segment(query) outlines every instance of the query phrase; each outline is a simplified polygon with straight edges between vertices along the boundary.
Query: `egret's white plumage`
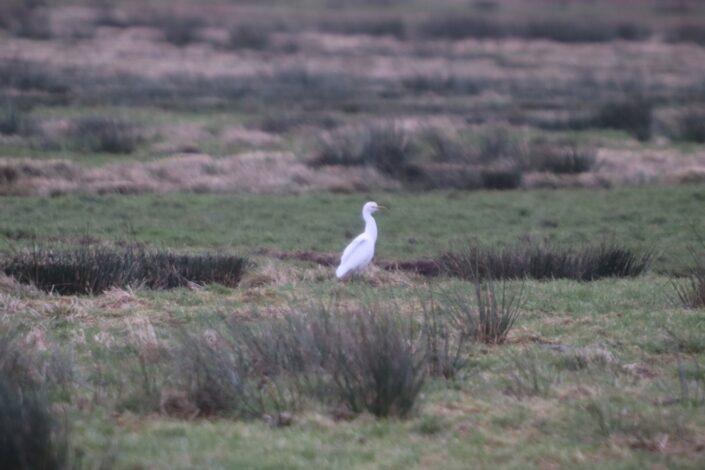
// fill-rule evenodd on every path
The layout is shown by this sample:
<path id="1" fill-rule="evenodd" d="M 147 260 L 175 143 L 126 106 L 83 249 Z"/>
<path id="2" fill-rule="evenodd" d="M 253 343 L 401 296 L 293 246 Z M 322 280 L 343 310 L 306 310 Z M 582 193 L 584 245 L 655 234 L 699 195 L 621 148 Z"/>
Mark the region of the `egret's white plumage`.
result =
<path id="1" fill-rule="evenodd" d="M 336 271 L 336 276 L 340 279 L 346 276 L 362 269 L 368 265 L 374 256 L 375 246 L 377 235 L 377 226 L 372 214 L 382 207 L 374 202 L 368 202 L 363 206 L 362 213 L 363 219 L 365 223 L 365 228 L 364 232 L 356 237 L 345 249 L 341 257 L 341 261 Z"/>

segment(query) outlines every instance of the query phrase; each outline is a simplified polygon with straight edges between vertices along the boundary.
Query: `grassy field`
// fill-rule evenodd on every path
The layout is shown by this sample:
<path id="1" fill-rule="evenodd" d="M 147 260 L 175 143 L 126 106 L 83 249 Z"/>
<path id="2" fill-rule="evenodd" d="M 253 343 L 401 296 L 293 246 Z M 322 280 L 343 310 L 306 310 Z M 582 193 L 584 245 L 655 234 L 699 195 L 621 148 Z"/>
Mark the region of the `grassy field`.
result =
<path id="1" fill-rule="evenodd" d="M 70 351 L 75 370 L 72 381 L 53 392 L 69 420 L 72 440 L 87 466 L 105 464 L 115 468 L 422 468 L 441 465 L 448 468 L 531 467 L 628 468 L 660 464 L 669 467 L 697 468 L 703 464 L 702 369 L 705 347 L 702 311 L 680 308 L 668 277 L 652 273 L 633 279 L 610 279 L 585 283 L 561 280 L 547 282 L 527 281 L 519 318 L 505 345 L 473 344 L 466 354 L 466 362 L 454 379 L 428 378 L 411 414 L 405 418 L 378 418 L 365 414 L 348 421 L 337 418 L 334 406 L 309 396 L 292 406 L 293 424 L 275 428 L 260 419 L 174 417 L 150 404 L 154 393 L 164 398 L 177 386 L 162 349 L 175 341 L 184 325 L 190 331 L 219 330 L 223 318 L 278 315 L 304 308 L 312 301 L 381 305 L 391 301 L 402 310 L 420 319 L 420 303 L 432 293 L 472 291 L 471 284 L 442 277 L 433 281 L 411 275 L 372 270 L 365 281 L 342 285 L 334 281 L 331 268 L 254 256 L 255 264 L 239 288 L 210 287 L 161 291 L 145 289 L 119 290 L 89 297 L 57 296 L 27 291 L 10 282 L 2 291 L 3 324 L 18 327 L 49 351 Z M 695 239 L 690 237 L 691 216 L 701 204 L 698 187 L 651 187 L 603 191 L 376 194 L 370 196 L 391 206 L 388 213 L 379 215 L 381 257 L 426 257 L 471 235 L 489 244 L 494 240 L 511 241 L 526 232 L 577 245 L 608 234 L 633 247 L 651 247 L 660 253 L 656 268 L 683 268 Z M 40 200 L 29 198 L 5 199 L 2 211 L 5 230 L 33 235 L 5 242 L 17 249 L 28 242 L 67 241 L 87 235 L 112 240 L 135 239 L 160 246 L 191 250 L 214 248 L 246 254 L 264 246 L 287 250 L 316 249 L 335 252 L 355 229 L 360 195 L 319 194 L 300 197 L 179 195 L 143 196 L 69 196 Z M 607 209 L 615 198 L 626 208 L 615 214 Z M 79 230 L 76 220 L 90 220 L 90 226 Z"/>
<path id="2" fill-rule="evenodd" d="M 409 259 L 430 257 L 468 241 L 476 240 L 485 244 L 509 244 L 528 236 L 572 245 L 603 241 L 618 241 L 636 249 L 653 250 L 657 255 L 655 270 L 682 270 L 692 261 L 690 254 L 698 242 L 698 233 L 705 233 L 705 222 L 697 216 L 705 199 L 705 193 L 700 185 L 673 187 L 647 187 L 604 190 L 573 190 L 462 192 L 339 194 L 321 193 L 294 197 L 273 195 L 207 195 L 179 194 L 124 196 L 89 196 L 73 195 L 48 199 L 26 198 L 5 198 L 0 212 L 3 221 L 0 243 L 6 249 L 53 241 L 70 243 L 86 237 L 118 241 L 138 241 L 157 246 L 185 249 L 218 249 L 251 254 L 262 248 L 286 250 L 310 250 L 328 253 L 338 252 L 346 241 L 361 231 L 360 207 L 365 200 L 374 200 L 390 208 L 378 215 L 381 234 L 377 256 L 388 259 Z"/>
<path id="3" fill-rule="evenodd" d="M 705 468 L 705 217 L 705 6 L 698 0 L 587 1 L 462 0 L 306 1 L 3 0 L 0 5 L 0 462 L 7 469 L 140 469 Z M 375 261 L 359 278 L 338 282 L 332 265 L 347 242 L 362 230 L 361 206 L 370 199 L 389 208 L 374 215 L 380 228 Z M 526 278 L 480 270 L 473 253 Z"/>

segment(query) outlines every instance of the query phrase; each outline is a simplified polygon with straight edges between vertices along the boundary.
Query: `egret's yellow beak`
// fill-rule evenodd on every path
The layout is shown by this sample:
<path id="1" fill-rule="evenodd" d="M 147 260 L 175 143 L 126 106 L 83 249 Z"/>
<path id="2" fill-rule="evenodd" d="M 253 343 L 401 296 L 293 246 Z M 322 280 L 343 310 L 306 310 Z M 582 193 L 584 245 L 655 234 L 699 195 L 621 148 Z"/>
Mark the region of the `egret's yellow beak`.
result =
<path id="1" fill-rule="evenodd" d="M 383 206 L 378 204 L 377 207 L 377 209 L 387 209 L 387 207 Z"/>

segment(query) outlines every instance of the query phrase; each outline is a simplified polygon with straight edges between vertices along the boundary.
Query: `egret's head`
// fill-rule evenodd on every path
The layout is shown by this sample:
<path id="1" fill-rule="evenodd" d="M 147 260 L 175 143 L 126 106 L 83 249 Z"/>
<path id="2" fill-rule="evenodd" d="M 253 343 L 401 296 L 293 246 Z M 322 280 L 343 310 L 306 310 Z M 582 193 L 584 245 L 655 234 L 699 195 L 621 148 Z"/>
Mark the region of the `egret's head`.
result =
<path id="1" fill-rule="evenodd" d="M 366 214 L 371 214 L 379 210 L 379 209 L 383 209 L 384 207 L 379 205 L 375 202 L 370 201 L 372 202 L 367 202 L 363 207 L 363 213 Z"/>

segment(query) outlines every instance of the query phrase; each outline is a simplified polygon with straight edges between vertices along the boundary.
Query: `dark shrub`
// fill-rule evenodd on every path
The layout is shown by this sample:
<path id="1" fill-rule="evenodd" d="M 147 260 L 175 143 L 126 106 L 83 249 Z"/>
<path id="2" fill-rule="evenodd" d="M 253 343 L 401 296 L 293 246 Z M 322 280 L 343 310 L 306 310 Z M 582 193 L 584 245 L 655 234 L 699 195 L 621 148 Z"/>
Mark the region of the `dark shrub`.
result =
<path id="1" fill-rule="evenodd" d="M 228 286 L 237 286 L 249 263 L 242 257 L 214 254 L 189 255 L 137 248 L 121 248 L 91 245 L 83 245 L 79 248 L 50 250 L 38 249 L 31 252 L 20 253 L 2 260 L 2 271 L 24 283 L 30 283 L 47 292 L 56 292 L 63 295 L 80 294 L 96 294 L 114 287 L 145 286 L 154 289 L 168 289 L 186 286 L 190 283 L 218 283 Z"/>
<path id="2" fill-rule="evenodd" d="M 527 165 L 529 169 L 535 171 L 542 171 L 560 174 L 569 174 L 586 172 L 591 170 L 595 164 L 596 160 L 597 152 L 594 148 L 580 145 L 573 141 L 555 142 L 549 142 L 545 140 L 536 140 L 530 145 Z"/>
<path id="3" fill-rule="evenodd" d="M 117 118 L 100 116 L 89 116 L 78 119 L 75 123 L 71 134 L 73 145 L 82 151 L 129 154 L 133 152 L 137 145 L 143 140 L 135 125 Z"/>
<path id="4" fill-rule="evenodd" d="M 647 140 L 651 137 L 652 125 L 653 104 L 647 99 L 642 97 L 634 97 L 624 100 L 604 103 L 597 113 L 593 123 L 599 127 L 625 130 L 638 139 L 643 141 Z"/>
<path id="5" fill-rule="evenodd" d="M 366 306 L 354 311 L 318 314 L 311 326 L 317 333 L 319 351 L 323 352 L 322 368 L 330 379 L 337 398 L 355 413 L 366 410 L 378 417 L 394 415 L 405 416 L 412 409 L 426 376 L 426 359 L 423 337 L 414 321 L 386 308 Z"/>
<path id="6" fill-rule="evenodd" d="M 67 467 L 68 447 L 66 432 L 52 415 L 47 400 L 41 391 L 16 385 L 0 371 L 0 459 L 3 469 L 12 470 L 27 470 L 31 469 L 44 470 L 62 469 Z"/>
<path id="7" fill-rule="evenodd" d="M 445 253 L 438 258 L 438 263 L 442 270 L 451 276 L 467 279 L 518 279 L 526 277 L 537 279 L 565 278 L 586 281 L 607 277 L 634 277 L 645 271 L 649 264 L 652 256 L 651 252 L 637 253 L 627 248 L 614 244 L 605 243 L 574 249 L 533 242 L 526 242 L 514 246 L 493 249 L 472 245 L 461 251 Z"/>

